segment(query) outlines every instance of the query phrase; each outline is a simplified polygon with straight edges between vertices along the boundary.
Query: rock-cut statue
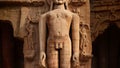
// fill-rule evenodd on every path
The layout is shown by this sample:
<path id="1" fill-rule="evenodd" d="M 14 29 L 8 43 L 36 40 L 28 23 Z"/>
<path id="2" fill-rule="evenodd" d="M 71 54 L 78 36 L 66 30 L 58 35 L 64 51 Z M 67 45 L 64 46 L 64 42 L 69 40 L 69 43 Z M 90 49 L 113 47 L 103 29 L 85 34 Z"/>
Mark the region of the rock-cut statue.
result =
<path id="1" fill-rule="evenodd" d="M 51 7 L 50 6 L 50 11 L 46 12 L 45 14 L 41 15 L 39 22 L 39 31 L 40 53 L 40 58 L 39 62 L 40 66 L 44 68 L 44 67 L 51 68 L 71 68 L 71 61 L 77 65 L 79 65 L 79 16 L 77 14 L 73 13 L 67 9 L 67 2 L 69 1 L 65 0 L 48 0 L 49 4 Z"/>

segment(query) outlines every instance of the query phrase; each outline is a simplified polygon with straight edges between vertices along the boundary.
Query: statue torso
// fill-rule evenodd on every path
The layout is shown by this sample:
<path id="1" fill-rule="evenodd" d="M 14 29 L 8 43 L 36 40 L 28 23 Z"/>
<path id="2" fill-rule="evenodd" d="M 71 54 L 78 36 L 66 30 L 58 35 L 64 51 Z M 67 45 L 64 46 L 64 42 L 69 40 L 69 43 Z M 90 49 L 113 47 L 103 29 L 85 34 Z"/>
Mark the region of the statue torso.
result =
<path id="1" fill-rule="evenodd" d="M 47 15 L 47 22 L 48 32 L 50 37 L 58 36 L 62 37 L 63 35 L 63 37 L 67 35 L 68 37 L 69 35 L 70 27 L 72 19 L 72 13 L 69 11 L 68 10 L 56 9 L 57 10 L 50 11 Z"/>

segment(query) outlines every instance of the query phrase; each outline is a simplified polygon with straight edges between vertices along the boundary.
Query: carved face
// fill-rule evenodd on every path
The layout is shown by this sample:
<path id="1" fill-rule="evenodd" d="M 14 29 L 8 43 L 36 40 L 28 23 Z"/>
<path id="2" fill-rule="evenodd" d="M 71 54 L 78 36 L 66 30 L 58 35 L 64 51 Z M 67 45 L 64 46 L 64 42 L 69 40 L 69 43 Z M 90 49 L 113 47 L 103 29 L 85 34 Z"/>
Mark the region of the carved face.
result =
<path id="1" fill-rule="evenodd" d="M 69 0 L 47 0 L 48 4 L 50 5 L 52 3 L 58 4 L 62 4 L 68 1 Z"/>
<path id="2" fill-rule="evenodd" d="M 54 4 L 55 3 L 58 4 L 62 4 L 68 1 L 66 0 L 52 0 Z"/>
<path id="3" fill-rule="evenodd" d="M 70 3 L 71 0 L 47 0 L 47 3 L 50 5 L 54 3 L 58 4 L 69 3 Z"/>

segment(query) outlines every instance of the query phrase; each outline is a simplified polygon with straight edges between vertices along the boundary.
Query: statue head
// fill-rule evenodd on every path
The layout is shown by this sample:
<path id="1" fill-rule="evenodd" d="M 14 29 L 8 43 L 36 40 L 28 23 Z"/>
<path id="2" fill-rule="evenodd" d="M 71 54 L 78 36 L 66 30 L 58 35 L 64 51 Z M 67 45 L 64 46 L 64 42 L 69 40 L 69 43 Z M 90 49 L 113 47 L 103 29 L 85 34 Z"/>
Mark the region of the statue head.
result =
<path id="1" fill-rule="evenodd" d="M 68 2 L 71 0 L 47 0 L 47 3 L 51 6 L 50 9 L 51 11 L 53 7 L 53 4 L 55 4 L 59 5 L 64 4 L 65 5 L 65 9 L 67 9 Z"/>
<path id="2" fill-rule="evenodd" d="M 63 4 L 69 1 L 70 0 L 47 0 L 48 4 L 51 5 L 51 3 L 59 4 Z"/>

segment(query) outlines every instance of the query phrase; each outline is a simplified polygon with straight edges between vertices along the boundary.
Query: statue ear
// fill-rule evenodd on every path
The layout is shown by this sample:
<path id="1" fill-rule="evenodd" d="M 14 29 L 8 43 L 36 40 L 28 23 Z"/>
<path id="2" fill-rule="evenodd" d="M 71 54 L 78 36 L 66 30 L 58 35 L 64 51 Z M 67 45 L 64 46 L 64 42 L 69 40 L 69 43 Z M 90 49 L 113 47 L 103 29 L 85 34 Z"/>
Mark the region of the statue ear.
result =
<path id="1" fill-rule="evenodd" d="M 64 3 L 65 9 L 68 9 L 68 2 L 66 2 Z"/>
<path id="2" fill-rule="evenodd" d="M 50 7 L 50 12 L 53 8 L 53 2 L 51 0 Z"/>

